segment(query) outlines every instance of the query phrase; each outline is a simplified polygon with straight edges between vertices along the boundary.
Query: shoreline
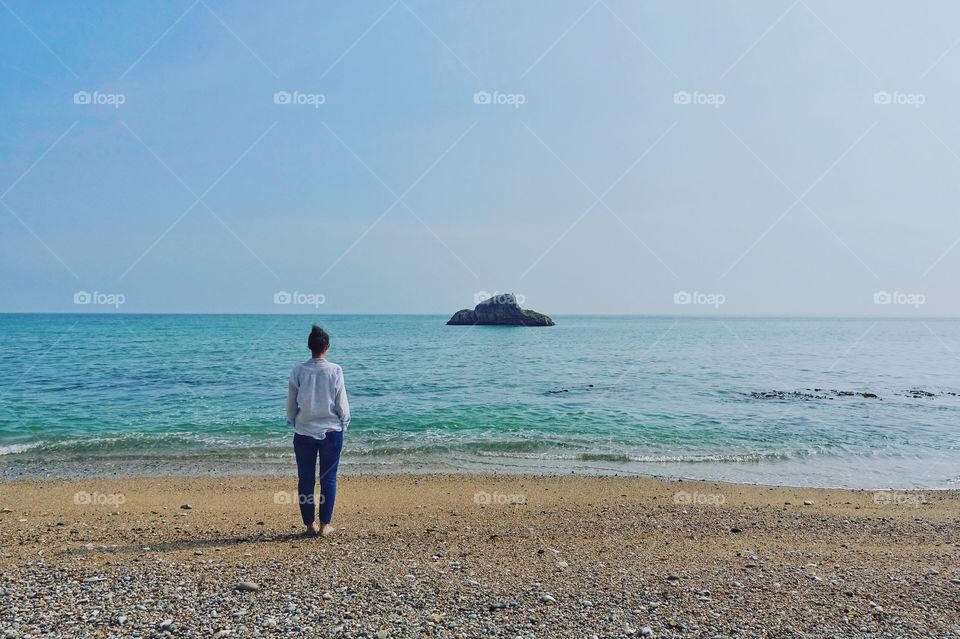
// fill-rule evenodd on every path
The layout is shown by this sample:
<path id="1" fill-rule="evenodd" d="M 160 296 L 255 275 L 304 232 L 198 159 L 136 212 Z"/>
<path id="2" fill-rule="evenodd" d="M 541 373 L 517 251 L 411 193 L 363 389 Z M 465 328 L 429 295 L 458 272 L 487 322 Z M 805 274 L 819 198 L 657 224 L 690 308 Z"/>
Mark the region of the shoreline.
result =
<path id="1" fill-rule="evenodd" d="M 870 490 L 791 488 L 648 478 L 484 474 L 346 475 L 339 481 L 333 538 L 302 538 L 293 476 L 174 477 L 0 482 L 0 631 L 19 635 L 124 636 L 288 636 L 307 626 L 324 637 L 591 637 L 715 637 L 960 636 L 960 491 L 892 491 L 880 502 Z M 239 582 L 254 582 L 257 590 L 238 591 Z"/>
<path id="2" fill-rule="evenodd" d="M 487 462 L 479 458 L 436 458 L 417 463 L 345 456 L 339 470 L 339 476 L 438 476 L 467 477 L 483 475 L 512 477 L 521 476 L 549 478 L 579 477 L 590 478 L 624 478 L 717 483 L 728 485 L 768 488 L 845 490 L 854 491 L 947 492 L 960 491 L 960 485 L 941 486 L 855 485 L 808 483 L 795 483 L 785 479 L 749 481 L 740 476 L 717 477 L 718 470 L 743 469 L 761 467 L 757 462 L 663 462 L 649 465 L 665 467 L 663 472 L 652 472 L 592 464 L 579 460 L 549 460 L 553 465 L 534 466 L 531 459 L 499 459 Z M 175 477 L 185 479 L 220 477 L 268 477 L 281 478 L 296 475 L 296 467 L 293 454 L 265 459 L 224 455 L 220 457 L 204 455 L 185 458 L 140 456 L 88 458 L 70 461 L 0 458 L 0 484 L 25 481 L 90 481 L 128 478 L 145 479 Z M 713 468 L 714 473 L 689 474 L 667 472 L 671 468 Z"/>

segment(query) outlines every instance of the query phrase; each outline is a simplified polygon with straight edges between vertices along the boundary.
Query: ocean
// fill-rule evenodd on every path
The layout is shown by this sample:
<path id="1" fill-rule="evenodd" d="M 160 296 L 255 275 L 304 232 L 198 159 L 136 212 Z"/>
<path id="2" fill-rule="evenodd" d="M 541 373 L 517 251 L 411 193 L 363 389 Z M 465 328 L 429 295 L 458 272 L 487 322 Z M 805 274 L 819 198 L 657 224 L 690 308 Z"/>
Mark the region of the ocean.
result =
<path id="1" fill-rule="evenodd" d="M 330 360 L 343 365 L 353 415 L 341 467 L 343 472 L 497 472 L 550 474 L 652 475 L 780 485 L 915 489 L 959 488 L 960 476 L 960 319 L 874 319 L 558 316 L 555 328 L 445 327 L 446 316 L 335 316 L 48 314 L 0 314 L 0 478 L 168 474 L 292 473 L 291 431 L 283 423 L 287 378 L 292 365 L 309 358 L 305 339 L 314 320 L 331 333 Z"/>

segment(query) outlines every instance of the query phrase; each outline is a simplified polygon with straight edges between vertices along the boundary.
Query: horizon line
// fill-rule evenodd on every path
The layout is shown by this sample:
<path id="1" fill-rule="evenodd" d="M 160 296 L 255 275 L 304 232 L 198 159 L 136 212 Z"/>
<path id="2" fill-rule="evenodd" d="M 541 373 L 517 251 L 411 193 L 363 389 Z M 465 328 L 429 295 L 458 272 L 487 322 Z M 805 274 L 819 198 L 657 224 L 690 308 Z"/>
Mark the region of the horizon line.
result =
<path id="1" fill-rule="evenodd" d="M 896 314 L 877 315 L 871 314 L 798 314 L 776 313 L 739 314 L 703 313 L 678 314 L 664 313 L 596 313 L 574 312 L 549 314 L 553 317 L 591 317 L 636 318 L 701 319 L 858 319 L 893 320 L 914 319 L 918 320 L 933 319 L 960 319 L 960 314 L 924 315 Z M 342 317 L 351 316 L 374 317 L 448 317 L 452 314 L 445 312 L 422 312 L 418 313 L 382 312 L 296 313 L 242 312 L 153 311 L 121 312 L 50 311 L 0 311 L 0 316 L 25 315 L 60 315 L 106 317 L 113 316 L 220 316 L 311 317 L 323 316 Z"/>

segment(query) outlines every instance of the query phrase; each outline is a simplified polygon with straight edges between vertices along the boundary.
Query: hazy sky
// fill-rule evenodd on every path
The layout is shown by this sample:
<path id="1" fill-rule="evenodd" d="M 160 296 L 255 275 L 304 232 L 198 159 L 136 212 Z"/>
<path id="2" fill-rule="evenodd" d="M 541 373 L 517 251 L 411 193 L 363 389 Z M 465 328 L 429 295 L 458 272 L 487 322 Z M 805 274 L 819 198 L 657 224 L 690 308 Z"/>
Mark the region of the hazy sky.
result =
<path id="1" fill-rule="evenodd" d="M 960 150 L 960 6 L 955 2 L 804 1 L 680 2 L 673 0 L 280 2 L 41 2 L 2 0 L 0 15 L 0 311 L 114 311 L 209 312 L 311 312 L 357 312 L 448 313 L 472 305 L 477 292 L 517 291 L 529 307 L 548 313 L 958 314 Z M 273 303 L 280 291 L 301 294 L 290 304 Z M 80 291 L 99 294 L 88 304 L 73 303 Z"/>

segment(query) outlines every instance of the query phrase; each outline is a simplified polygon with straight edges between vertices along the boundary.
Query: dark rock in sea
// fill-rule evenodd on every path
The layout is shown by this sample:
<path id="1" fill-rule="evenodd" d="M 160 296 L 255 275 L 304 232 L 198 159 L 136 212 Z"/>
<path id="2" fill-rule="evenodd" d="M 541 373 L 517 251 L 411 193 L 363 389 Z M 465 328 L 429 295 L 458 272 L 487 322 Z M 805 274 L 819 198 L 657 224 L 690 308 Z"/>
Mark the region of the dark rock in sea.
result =
<path id="1" fill-rule="evenodd" d="M 473 310 L 467 309 L 460 310 L 449 319 L 446 325 L 493 325 L 516 326 L 551 326 L 555 325 L 554 321 L 549 317 L 531 310 L 521 309 L 512 293 L 496 295 L 478 304 Z"/>
<path id="2" fill-rule="evenodd" d="M 750 392 L 749 396 L 755 399 L 777 399 L 781 400 L 792 399 L 806 400 L 823 399 L 827 399 L 831 400 L 835 397 L 850 397 L 859 396 L 864 398 L 879 399 L 878 394 L 871 392 L 858 392 L 846 390 L 827 390 L 819 388 L 805 390 L 808 392 L 798 391 L 783 391 L 779 390 L 761 391 Z"/>

